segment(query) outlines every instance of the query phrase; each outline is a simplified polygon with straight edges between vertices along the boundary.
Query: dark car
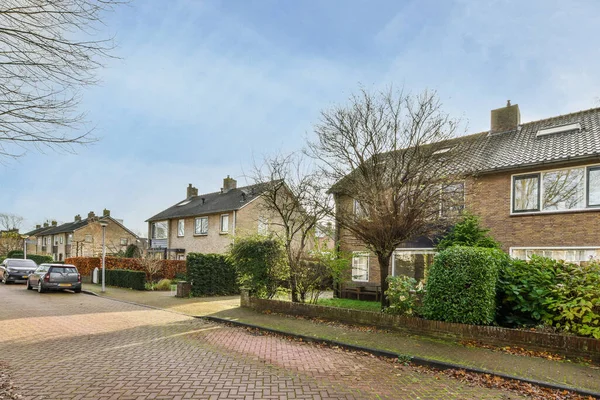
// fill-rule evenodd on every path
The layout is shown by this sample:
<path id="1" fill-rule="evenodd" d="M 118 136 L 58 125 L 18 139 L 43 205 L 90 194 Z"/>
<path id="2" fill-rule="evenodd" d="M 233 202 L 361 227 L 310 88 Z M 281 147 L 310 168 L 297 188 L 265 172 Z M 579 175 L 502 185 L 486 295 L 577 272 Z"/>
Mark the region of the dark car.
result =
<path id="1" fill-rule="evenodd" d="M 32 260 L 28 259 L 6 258 L 0 265 L 0 277 L 3 283 L 6 284 L 10 282 L 23 282 L 27 281 L 29 275 L 35 271 L 39 266 Z"/>
<path id="2" fill-rule="evenodd" d="M 49 264 L 45 263 L 40 265 L 29 277 L 27 281 L 27 289 L 32 290 L 35 288 L 40 293 L 41 293 L 51 290 L 72 290 L 76 293 L 81 293 L 81 277 L 77 269 L 74 265 L 66 264 Z"/>

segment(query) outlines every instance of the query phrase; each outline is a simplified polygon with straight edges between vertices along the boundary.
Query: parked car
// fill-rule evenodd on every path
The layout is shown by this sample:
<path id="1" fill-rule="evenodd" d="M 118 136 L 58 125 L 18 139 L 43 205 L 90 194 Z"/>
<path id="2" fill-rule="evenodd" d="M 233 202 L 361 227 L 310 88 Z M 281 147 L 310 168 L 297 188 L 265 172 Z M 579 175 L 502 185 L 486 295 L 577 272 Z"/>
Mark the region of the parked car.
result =
<path id="1" fill-rule="evenodd" d="M 27 281 L 29 275 L 35 271 L 39 266 L 32 260 L 28 259 L 6 258 L 0 265 L 0 276 L 3 283 L 6 284 L 10 282 L 23 282 Z"/>
<path id="2" fill-rule="evenodd" d="M 44 263 L 39 266 L 29 277 L 27 281 L 27 289 L 30 290 L 37 289 L 38 293 L 42 293 L 51 290 L 72 290 L 76 293 L 81 293 L 81 276 L 78 272 L 76 266 L 68 264 L 58 264 Z"/>

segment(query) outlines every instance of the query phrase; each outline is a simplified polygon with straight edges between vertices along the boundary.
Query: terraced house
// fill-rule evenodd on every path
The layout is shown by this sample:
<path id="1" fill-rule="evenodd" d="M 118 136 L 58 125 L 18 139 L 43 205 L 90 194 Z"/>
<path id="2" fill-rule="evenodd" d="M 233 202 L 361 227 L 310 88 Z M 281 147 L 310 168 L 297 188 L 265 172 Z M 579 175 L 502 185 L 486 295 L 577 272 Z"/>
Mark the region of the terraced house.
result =
<path id="1" fill-rule="evenodd" d="M 37 225 L 35 229 L 27 233 L 29 237 L 27 248 L 28 254 L 49 255 L 57 261 L 61 261 L 69 257 L 76 257 L 80 256 L 89 257 L 101 255 L 102 249 L 102 223 L 106 223 L 105 239 L 106 253 L 110 255 L 122 252 L 131 244 L 140 245 L 139 237 L 123 225 L 122 221 L 111 217 L 110 210 L 105 209 L 102 216 L 98 216 L 93 212 L 89 212 L 87 218 L 82 219 L 80 215 L 76 215 L 73 221 L 58 225 L 56 221 L 42 225 Z"/>
<path id="2" fill-rule="evenodd" d="M 252 185 L 238 188 L 236 179 L 228 177 L 223 180 L 223 187 L 220 191 L 198 195 L 198 190 L 189 183 L 185 198 L 179 202 L 148 219 L 150 243 L 149 249 L 167 259 L 185 259 L 187 253 L 192 252 L 225 254 L 234 236 L 260 233 L 264 234 L 268 232 L 274 220 L 273 216 L 265 212 L 261 206 L 261 194 L 264 184 Z"/>
<path id="3" fill-rule="evenodd" d="M 600 108 L 592 109 L 521 124 L 519 106 L 509 104 L 491 112 L 491 125 L 488 131 L 455 139 L 455 144 L 463 140 L 474 141 L 469 154 L 465 154 L 467 164 L 471 166 L 467 178 L 458 184 L 456 189 L 467 210 L 481 217 L 482 222 L 510 255 L 524 260 L 535 254 L 577 263 L 600 258 Z M 431 262 L 434 252 L 431 238 L 418 238 L 410 243 L 404 243 L 395 251 L 390 270 L 391 275 L 407 275 L 422 278 L 424 266 Z M 347 232 L 341 230 L 338 234 L 341 250 L 354 251 L 352 276 L 354 281 L 379 283 L 379 268 L 376 257 L 368 253 L 361 244 Z"/>

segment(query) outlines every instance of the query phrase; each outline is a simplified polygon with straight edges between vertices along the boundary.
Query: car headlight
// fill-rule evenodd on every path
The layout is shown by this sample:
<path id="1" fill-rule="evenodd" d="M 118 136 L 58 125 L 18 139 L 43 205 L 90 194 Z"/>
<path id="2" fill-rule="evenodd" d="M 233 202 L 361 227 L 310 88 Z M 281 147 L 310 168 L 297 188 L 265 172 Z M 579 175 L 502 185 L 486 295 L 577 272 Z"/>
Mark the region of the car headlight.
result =
<path id="1" fill-rule="evenodd" d="M 7 270 L 9 273 L 13 273 L 17 271 L 16 270 L 12 268 L 7 268 Z"/>

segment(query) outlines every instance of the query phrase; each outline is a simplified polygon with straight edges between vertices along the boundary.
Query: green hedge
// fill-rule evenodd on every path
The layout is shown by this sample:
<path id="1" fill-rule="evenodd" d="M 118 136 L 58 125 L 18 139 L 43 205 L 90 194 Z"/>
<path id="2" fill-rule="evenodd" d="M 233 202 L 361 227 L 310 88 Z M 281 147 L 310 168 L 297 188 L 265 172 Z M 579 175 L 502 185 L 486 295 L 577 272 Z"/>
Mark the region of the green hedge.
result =
<path id="1" fill-rule="evenodd" d="M 467 324 L 490 324 L 494 322 L 496 309 L 496 287 L 499 271 L 505 263 L 509 262 L 508 256 L 499 250 L 473 247 L 454 246 L 437 254 L 433 264 L 430 268 L 426 286 L 426 291 L 423 301 L 423 316 L 428 319 Z"/>
<path id="2" fill-rule="evenodd" d="M 224 255 L 214 254 L 189 253 L 187 257 L 187 278 L 192 284 L 192 296 L 230 295 L 239 293 L 239 287 L 237 283 L 237 276 L 233 266 Z"/>
<path id="3" fill-rule="evenodd" d="M 37 264 L 39 265 L 43 263 L 53 263 L 53 257 L 51 256 L 38 255 L 32 254 L 28 254 L 27 259 L 33 260 Z M 10 253 L 9 251 L 9 256 L 5 258 L 23 258 L 23 252 L 21 251 L 11 251 Z M 0 262 L 4 261 L 2 259 Z"/>
<path id="4" fill-rule="evenodd" d="M 137 290 L 145 290 L 146 277 L 146 273 L 142 271 L 125 270 L 119 269 L 109 270 L 105 270 L 106 278 L 106 285 L 110 286 L 114 286 L 134 289 Z M 100 279 L 101 281 L 101 271 L 99 271 Z"/>

